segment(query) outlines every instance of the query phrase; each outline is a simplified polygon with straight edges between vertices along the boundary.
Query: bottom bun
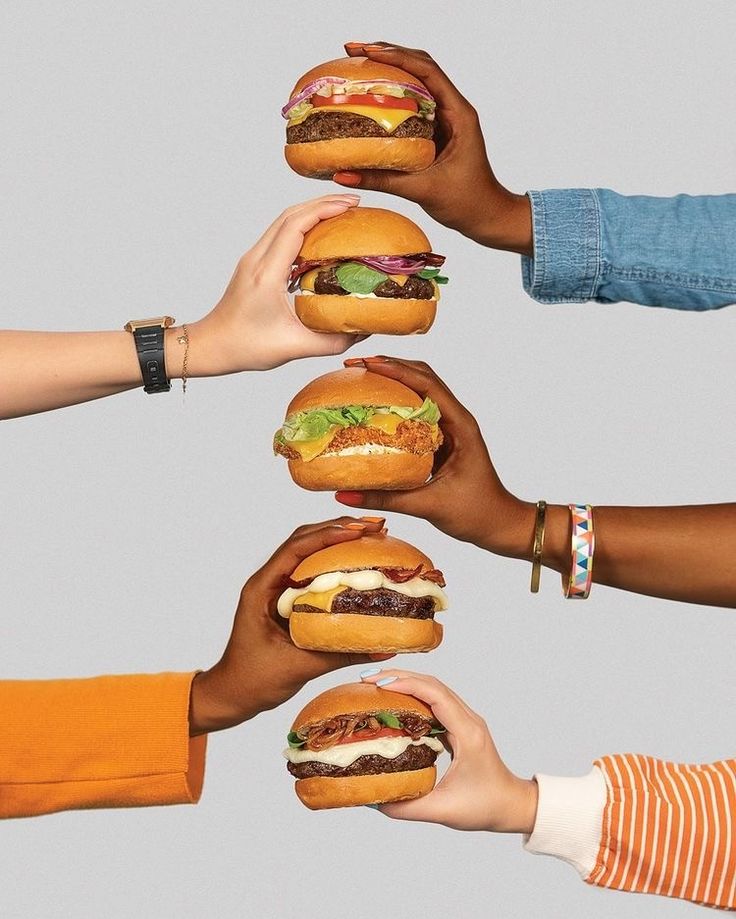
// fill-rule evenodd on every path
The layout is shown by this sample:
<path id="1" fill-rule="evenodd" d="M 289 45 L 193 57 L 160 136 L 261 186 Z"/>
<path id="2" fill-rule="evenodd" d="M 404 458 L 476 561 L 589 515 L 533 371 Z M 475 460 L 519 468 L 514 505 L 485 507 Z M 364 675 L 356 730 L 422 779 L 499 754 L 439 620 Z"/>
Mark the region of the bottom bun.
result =
<path id="1" fill-rule="evenodd" d="M 303 488 L 314 491 L 339 490 L 365 490 L 369 489 L 396 490 L 415 488 L 424 485 L 432 471 L 434 455 L 430 453 L 418 454 L 403 452 L 390 454 L 320 456 L 308 462 L 298 459 L 288 459 L 289 470 L 295 483 Z"/>
<path id="2" fill-rule="evenodd" d="M 427 794 L 433 789 L 436 779 L 436 766 L 422 769 L 373 775 L 338 777 L 312 777 L 295 781 L 295 790 L 302 803 L 312 810 L 385 803 L 416 798 Z"/>
<path id="3" fill-rule="evenodd" d="M 311 330 L 322 332 L 339 332 L 343 333 L 404 335 L 425 333 L 432 325 L 436 315 L 437 303 L 436 299 L 405 299 L 381 297 L 356 297 L 341 295 L 311 294 L 295 296 L 295 311 L 301 322 Z"/>
<path id="4" fill-rule="evenodd" d="M 308 177 L 330 179 L 336 172 L 370 169 L 383 169 L 414 172 L 427 168 L 435 160 L 435 146 L 433 141 L 423 138 L 397 138 L 389 137 L 351 137 L 309 142 L 285 144 L 285 157 L 290 167 L 299 174 Z"/>
<path id="5" fill-rule="evenodd" d="M 366 653 L 423 652 L 433 650 L 442 642 L 443 627 L 432 619 L 413 619 L 402 617 L 368 615 L 364 614 L 292 612 L 289 619 L 290 634 L 295 645 L 301 649 L 335 652 Z"/>

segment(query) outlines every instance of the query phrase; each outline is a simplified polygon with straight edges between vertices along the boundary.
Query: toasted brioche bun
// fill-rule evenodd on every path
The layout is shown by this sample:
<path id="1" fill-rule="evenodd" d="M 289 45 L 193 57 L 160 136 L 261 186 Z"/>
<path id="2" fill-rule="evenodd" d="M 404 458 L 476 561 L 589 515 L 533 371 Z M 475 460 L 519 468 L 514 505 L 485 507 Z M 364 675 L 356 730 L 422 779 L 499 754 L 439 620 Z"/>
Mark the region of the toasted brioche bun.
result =
<path id="1" fill-rule="evenodd" d="M 433 467 L 434 457 L 433 453 L 417 454 L 402 452 L 393 454 L 319 456 L 308 462 L 298 459 L 288 459 L 288 468 L 294 482 L 304 489 L 313 491 L 362 490 L 403 490 L 419 487 L 427 482 Z"/>
<path id="2" fill-rule="evenodd" d="M 398 213 L 383 208 L 358 207 L 352 208 L 337 216 L 322 220 L 306 233 L 298 256 L 305 260 L 318 260 L 328 258 L 345 258 L 384 255 L 389 256 L 407 256 L 431 251 L 431 243 L 421 228 L 408 218 Z"/>
<path id="3" fill-rule="evenodd" d="M 339 332 L 357 334 L 377 334 L 398 335 L 421 334 L 427 332 L 435 320 L 437 308 L 437 299 L 362 298 L 345 295 L 323 295 L 313 294 L 295 296 L 295 308 L 297 316 L 306 327 L 316 332 Z"/>
<path id="4" fill-rule="evenodd" d="M 416 137 L 386 137 L 351 137 L 309 142 L 286 144 L 284 150 L 287 163 L 294 171 L 303 176 L 321 179 L 331 179 L 335 173 L 342 171 L 359 171 L 371 169 L 381 169 L 408 172 L 421 171 L 433 163 L 435 158 L 435 145 L 432 140 Z"/>
<path id="5" fill-rule="evenodd" d="M 442 641 L 443 627 L 432 619 L 413 619 L 401 617 L 343 613 L 338 614 L 294 612 L 289 617 L 290 634 L 294 644 L 301 649 L 334 652 L 369 653 L 427 652 L 435 649 Z"/>
<path id="6" fill-rule="evenodd" d="M 295 395 L 287 407 L 287 417 L 293 413 L 326 407 L 333 408 L 348 405 L 385 406 L 392 405 L 419 408 L 424 401 L 419 395 L 399 381 L 359 368 L 347 368 L 325 374 L 313 380 Z"/>
<path id="7" fill-rule="evenodd" d="M 383 533 L 367 534 L 356 540 L 332 545 L 318 551 L 307 557 L 296 567 L 291 576 L 294 581 L 312 580 L 321 574 L 328 572 L 364 568 L 401 568 L 414 569 L 421 566 L 423 570 L 434 570 L 434 564 L 425 554 L 407 542 Z"/>
<path id="8" fill-rule="evenodd" d="M 427 89 L 424 83 L 415 76 L 400 68 L 374 61 L 366 57 L 357 56 L 334 59 L 317 65 L 303 75 L 296 83 L 290 94 L 291 99 L 314 81 L 326 76 L 335 76 L 357 81 L 364 80 L 400 83 L 411 83 L 420 87 Z"/>
<path id="9" fill-rule="evenodd" d="M 312 810 L 383 803 L 420 797 L 427 794 L 433 789 L 436 779 L 436 767 L 432 766 L 427 768 L 403 772 L 385 773 L 374 775 L 339 777 L 312 777 L 295 781 L 295 790 L 302 803 Z"/>
<path id="10" fill-rule="evenodd" d="M 373 714 L 379 711 L 414 713 L 430 720 L 435 720 L 431 707 L 416 697 L 389 691 L 370 683 L 355 682 L 336 686 L 322 693 L 307 703 L 294 720 L 290 730 L 296 731 L 329 718 L 350 714 L 360 713 Z"/>

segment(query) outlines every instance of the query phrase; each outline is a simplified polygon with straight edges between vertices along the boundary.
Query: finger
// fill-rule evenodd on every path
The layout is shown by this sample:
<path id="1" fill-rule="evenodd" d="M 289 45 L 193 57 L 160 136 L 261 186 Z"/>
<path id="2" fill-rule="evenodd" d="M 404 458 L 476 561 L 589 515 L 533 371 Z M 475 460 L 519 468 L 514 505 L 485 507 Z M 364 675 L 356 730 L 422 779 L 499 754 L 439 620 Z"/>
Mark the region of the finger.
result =
<path id="1" fill-rule="evenodd" d="M 314 332 L 303 326 L 297 317 L 293 315 L 295 332 L 295 347 L 298 352 L 293 356 L 297 358 L 319 356 L 331 356 L 342 353 L 358 343 L 367 339 L 369 335 L 356 335 L 344 333 L 334 333 Z"/>
<path id="2" fill-rule="evenodd" d="M 402 172 L 390 170 L 364 170 L 362 171 L 341 171 L 334 174 L 333 179 L 337 184 L 349 187 L 382 192 L 396 195 L 412 201 L 417 201 L 425 195 L 427 182 L 424 175 L 425 169 L 418 172 Z"/>
<path id="3" fill-rule="evenodd" d="M 335 492 L 335 499 L 340 503 L 353 508 L 361 508 L 398 513 L 419 517 L 426 517 L 432 509 L 431 493 L 432 485 L 431 479 L 427 484 L 414 489 L 403 491 L 387 491 L 373 490 L 365 491 L 343 490 Z"/>
<path id="4" fill-rule="evenodd" d="M 347 193 L 343 194 L 339 193 L 317 197 L 291 206 L 285 209 L 270 225 L 251 249 L 248 255 L 260 257 L 266 251 L 286 219 L 292 215 L 316 205 L 321 202 L 349 200 L 351 196 Z"/>
<path id="5" fill-rule="evenodd" d="M 383 814 L 393 819 L 437 823 L 445 822 L 446 796 L 437 789 L 424 796 L 410 800 L 381 805 L 378 808 Z"/>
<path id="6" fill-rule="evenodd" d="M 259 578 L 263 579 L 264 585 L 279 589 L 283 588 L 283 580 L 290 575 L 301 561 L 318 551 L 329 546 L 358 539 L 366 533 L 376 531 L 376 526 L 355 519 L 343 524 L 328 523 L 324 525 L 316 525 L 298 530 L 277 549 L 268 561 L 258 573 Z"/>
<path id="7" fill-rule="evenodd" d="M 435 715 L 453 738 L 461 737 L 471 728 L 475 728 L 480 718 L 461 698 L 442 682 L 431 676 L 392 668 L 375 675 L 366 677 L 363 681 L 375 684 L 381 680 L 381 688 L 389 691 L 413 696 L 428 704 Z M 395 676 L 390 683 L 382 682 Z"/>
<path id="8" fill-rule="evenodd" d="M 265 234 L 268 238 L 260 250 L 260 257 L 266 279 L 275 282 L 286 283 L 292 266 L 300 250 L 306 233 L 321 221 L 338 215 L 359 204 L 359 198 L 355 195 L 344 194 L 328 196 L 312 200 L 285 212 Z"/>

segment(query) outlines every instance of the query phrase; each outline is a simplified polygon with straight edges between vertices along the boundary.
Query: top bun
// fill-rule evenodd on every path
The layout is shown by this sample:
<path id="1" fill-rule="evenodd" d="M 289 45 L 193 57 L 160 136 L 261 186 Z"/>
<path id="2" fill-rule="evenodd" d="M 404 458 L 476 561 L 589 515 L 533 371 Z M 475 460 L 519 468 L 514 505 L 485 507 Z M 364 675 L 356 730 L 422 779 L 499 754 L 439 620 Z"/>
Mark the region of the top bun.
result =
<path id="1" fill-rule="evenodd" d="M 418 549 L 402 540 L 380 533 L 364 535 L 359 539 L 333 545 L 318 551 L 301 562 L 291 575 L 293 579 L 299 581 L 307 579 L 311 580 L 321 574 L 328 572 L 361 568 L 376 568 L 381 567 L 414 569 L 421 566 L 422 570 L 430 570 L 434 568 L 432 561 Z"/>
<path id="2" fill-rule="evenodd" d="M 380 711 L 411 712 L 431 720 L 435 720 L 432 710 L 422 701 L 412 696 L 388 691 L 369 683 L 352 683 L 338 686 L 322 693 L 306 705 L 294 720 L 291 730 L 295 731 L 326 719 L 353 713 L 374 713 Z"/>
<path id="3" fill-rule="evenodd" d="M 322 375 L 308 384 L 294 396 L 287 408 L 287 416 L 299 411 L 308 411 L 316 408 L 339 407 L 350 405 L 387 406 L 391 405 L 420 408 L 424 400 L 415 392 L 401 382 L 361 368 L 348 368 Z"/>
<path id="4" fill-rule="evenodd" d="M 329 61 L 316 66 L 303 75 L 297 82 L 290 94 L 291 99 L 312 82 L 326 76 L 335 76 L 357 81 L 362 80 L 381 82 L 410 83 L 427 89 L 424 83 L 416 77 L 400 68 L 393 66 L 373 61 L 365 57 L 345 57 Z"/>
<path id="5" fill-rule="evenodd" d="M 358 207 L 352 208 L 337 216 L 323 220 L 306 233 L 299 255 L 304 260 L 315 260 L 337 257 L 342 258 L 348 257 L 409 255 L 431 251 L 431 244 L 422 230 L 411 219 L 392 211 L 380 208 Z"/>

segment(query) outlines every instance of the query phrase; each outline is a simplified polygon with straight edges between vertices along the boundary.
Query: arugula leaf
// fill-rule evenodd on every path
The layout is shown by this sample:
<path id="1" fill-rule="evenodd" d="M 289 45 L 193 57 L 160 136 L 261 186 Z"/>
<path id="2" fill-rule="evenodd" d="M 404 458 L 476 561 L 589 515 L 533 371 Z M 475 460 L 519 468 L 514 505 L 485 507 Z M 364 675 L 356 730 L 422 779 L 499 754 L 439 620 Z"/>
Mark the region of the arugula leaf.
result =
<path id="1" fill-rule="evenodd" d="M 292 730 L 287 736 L 287 741 L 290 748 L 295 749 L 301 748 L 306 742 L 306 740 L 299 737 L 298 733 Z"/>
<path id="2" fill-rule="evenodd" d="M 359 263 L 347 262 L 338 266 L 335 270 L 335 274 L 341 287 L 350 293 L 369 294 L 373 292 L 375 288 L 389 278 L 385 273 Z"/>
<path id="3" fill-rule="evenodd" d="M 449 279 L 448 277 L 440 275 L 440 268 L 427 268 L 417 273 L 419 277 L 429 280 L 433 280 L 438 284 L 442 285 L 448 283 Z"/>
<path id="4" fill-rule="evenodd" d="M 398 729 L 402 728 L 403 726 L 399 720 L 394 714 L 387 711 L 380 711 L 375 714 L 376 719 L 382 724 L 387 727 Z"/>
<path id="5" fill-rule="evenodd" d="M 434 736 L 438 734 L 446 733 L 446 728 L 441 725 L 431 728 L 430 732 L 430 736 Z"/>

